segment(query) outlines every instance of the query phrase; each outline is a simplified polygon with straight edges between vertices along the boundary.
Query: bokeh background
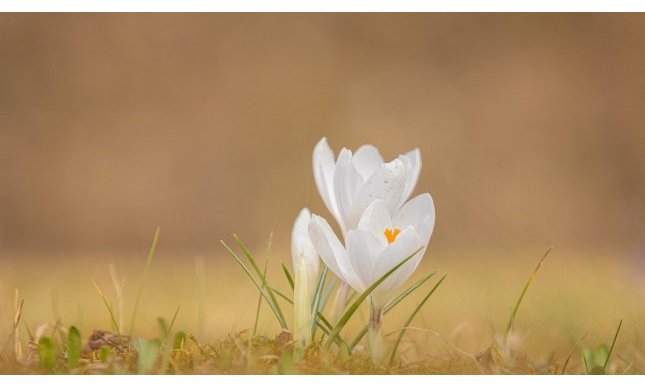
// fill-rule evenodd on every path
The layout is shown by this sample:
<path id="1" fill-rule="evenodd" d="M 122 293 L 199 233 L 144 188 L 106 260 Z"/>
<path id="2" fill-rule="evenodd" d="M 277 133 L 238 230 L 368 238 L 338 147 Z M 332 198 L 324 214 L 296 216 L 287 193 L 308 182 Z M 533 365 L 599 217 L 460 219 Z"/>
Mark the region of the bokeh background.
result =
<path id="1" fill-rule="evenodd" d="M 328 217 L 312 178 L 311 155 L 315 143 L 325 135 L 335 150 L 374 143 L 388 160 L 417 146 L 422 152 L 423 168 L 416 192 L 431 192 L 436 203 L 437 223 L 426 261 L 429 268 L 451 271 L 455 287 L 443 310 L 446 332 L 459 321 L 488 320 L 500 310 L 505 314 L 535 262 L 549 246 L 555 245 L 553 261 L 536 290 L 545 300 L 526 307 L 528 314 L 547 326 L 569 309 L 588 305 L 564 331 L 573 338 L 594 324 L 608 337 L 620 316 L 639 314 L 626 329 L 641 324 L 645 252 L 645 16 L 636 14 L 0 14 L 0 254 L 6 305 L 18 286 L 47 306 L 56 297 L 71 300 L 80 294 L 96 298 L 89 276 L 109 287 L 107 261 L 136 264 L 129 278 L 132 293 L 155 228 L 161 226 L 160 260 L 170 267 L 187 266 L 170 277 L 155 271 L 157 281 L 177 281 L 176 288 L 158 289 L 157 297 L 173 297 L 188 282 L 184 303 L 194 303 L 194 257 L 203 257 L 213 294 L 229 261 L 218 242 L 236 232 L 257 251 L 263 251 L 269 233 L 274 232 L 273 249 L 286 262 L 293 218 L 304 205 Z M 219 327 L 249 326 L 254 309 L 255 301 L 239 304 L 245 314 L 233 316 Z M 574 297 L 555 308 L 549 301 L 564 294 Z M 212 327 L 223 318 L 215 312 L 205 325 Z M 241 273 L 230 271 L 239 283 L 245 281 Z M 458 303 L 472 306 L 454 311 Z M 32 321 L 42 316 L 32 309 Z"/>

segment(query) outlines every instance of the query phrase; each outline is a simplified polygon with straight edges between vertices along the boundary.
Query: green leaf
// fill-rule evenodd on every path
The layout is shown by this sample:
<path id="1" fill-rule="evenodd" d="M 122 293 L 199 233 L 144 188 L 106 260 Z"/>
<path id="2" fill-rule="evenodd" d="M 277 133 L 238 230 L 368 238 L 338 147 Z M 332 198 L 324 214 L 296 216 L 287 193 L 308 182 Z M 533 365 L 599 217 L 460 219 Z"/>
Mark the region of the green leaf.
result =
<path id="1" fill-rule="evenodd" d="M 149 271 L 158 242 L 160 230 L 158 226 L 155 232 L 150 250 L 146 261 L 142 278 L 138 288 L 133 309 L 130 327 L 129 332 L 132 333 L 135 323 L 139 305 L 140 301 L 141 295 L 143 291 L 145 280 Z"/>
<path id="2" fill-rule="evenodd" d="M 289 270 L 285 265 L 285 264 L 281 262 L 281 266 L 284 274 L 287 280 L 292 291 L 294 290 L 294 281 L 293 277 L 289 271 Z"/>
<path id="3" fill-rule="evenodd" d="M 49 372 L 52 372 L 56 364 L 57 354 L 57 350 L 55 341 L 50 337 L 44 336 L 39 339 L 38 345 L 38 350 L 39 360 L 41 367 Z"/>
<path id="4" fill-rule="evenodd" d="M 411 322 L 427 301 L 438 288 L 445 279 L 447 275 L 446 273 L 435 285 L 427 294 L 417 306 L 408 319 L 404 325 L 396 340 L 390 356 L 389 363 L 391 365 L 393 361 L 400 342 Z"/>
<path id="5" fill-rule="evenodd" d="M 436 274 L 436 271 L 427 275 L 423 278 L 413 284 L 402 292 L 392 300 L 386 304 L 384 308 L 383 313 L 385 315 L 401 302 L 424 283 Z M 355 347 L 360 341 L 368 331 L 369 327 L 366 323 L 363 328 L 351 343 L 350 346 L 350 351 L 354 349 Z"/>
<path id="6" fill-rule="evenodd" d="M 591 350 L 592 349 L 586 348 L 582 351 L 583 361 L 583 362 L 585 366 L 585 370 L 587 374 L 590 374 L 590 367 L 593 367 L 594 363 L 593 358 L 593 354 Z"/>
<path id="7" fill-rule="evenodd" d="M 543 263 L 553 248 L 552 245 L 544 254 L 529 277 L 513 309 L 509 320 L 506 329 L 504 337 L 504 343 L 506 343 L 509 335 L 513 328 L 516 317 L 520 306 L 525 295 L 533 280 L 540 268 Z"/>
<path id="8" fill-rule="evenodd" d="M 317 325 L 317 318 L 320 307 L 321 296 L 323 291 L 329 267 L 325 266 L 320 275 L 315 291 L 313 298 L 312 305 L 312 315 L 314 316 L 312 320 L 311 332 L 311 336 L 312 340 L 315 338 L 315 334 Z"/>
<path id="9" fill-rule="evenodd" d="M 607 354 L 605 361 L 603 365 L 603 373 L 606 373 L 606 370 L 610 360 L 611 355 L 613 351 L 616 341 L 621 329 L 623 320 L 621 319 L 618 326 L 616 331 L 610 348 Z"/>
<path id="10" fill-rule="evenodd" d="M 168 325 L 165 320 L 164 318 L 160 317 L 158 319 L 157 317 L 157 322 L 161 335 L 162 338 L 169 336 L 170 332 Z"/>
<path id="11" fill-rule="evenodd" d="M 255 318 L 253 330 L 252 337 L 255 337 L 257 333 L 257 329 L 259 321 L 260 314 L 262 301 L 262 294 L 259 294 L 258 297 L 258 302 L 257 302 Z M 265 263 L 264 271 L 263 276 L 266 277 L 266 275 L 268 268 L 268 258 Z"/>
<path id="12" fill-rule="evenodd" d="M 168 333 L 170 334 L 174 326 L 176 319 L 177 318 L 180 307 L 179 304 L 169 325 L 168 329 Z"/>
<path id="13" fill-rule="evenodd" d="M 323 311 L 325 307 L 334 287 L 337 281 L 337 277 L 332 277 L 323 292 L 321 296 L 320 305 L 318 309 Z"/>
<path id="14" fill-rule="evenodd" d="M 242 251 L 261 280 L 262 287 L 267 289 L 266 293 L 269 297 L 274 305 L 275 311 L 279 316 L 284 325 L 282 328 L 286 329 L 287 327 L 286 321 L 279 305 L 272 291 L 268 288 L 268 284 L 265 277 L 259 267 L 256 261 L 238 236 L 234 234 L 234 238 Z"/>
<path id="15" fill-rule="evenodd" d="M 82 346 L 81 337 L 79 330 L 75 326 L 71 326 L 68 333 L 67 338 L 67 356 L 68 364 L 70 368 L 74 368 L 78 366 L 80 358 Z"/>
<path id="16" fill-rule="evenodd" d="M 106 363 L 109 359 L 111 354 L 112 354 L 112 351 L 110 347 L 106 345 L 104 345 L 100 347 L 99 354 L 99 358 L 102 362 Z"/>
<path id="17" fill-rule="evenodd" d="M 90 279 L 106 308 L 110 317 L 111 322 L 113 329 L 113 330 L 118 332 L 118 324 L 111 306 L 108 302 L 103 293 L 99 287 L 93 279 Z"/>
<path id="18" fill-rule="evenodd" d="M 146 340 L 139 338 L 135 340 L 134 346 L 138 354 L 137 363 L 137 370 L 138 374 L 149 374 L 152 370 L 156 364 L 159 353 L 160 348 L 160 344 L 158 340 Z"/>
<path id="19" fill-rule="evenodd" d="M 183 349 L 185 345 L 188 335 L 186 332 L 182 331 L 178 331 L 174 337 L 173 348 L 175 350 Z"/>
<path id="20" fill-rule="evenodd" d="M 330 335 L 326 347 L 329 348 L 331 344 L 339 334 L 340 332 L 348 322 L 361 304 L 372 292 L 375 289 L 392 274 L 412 258 L 424 248 L 421 247 L 396 265 L 364 291 L 352 305 L 348 309 L 336 325 Z"/>
<path id="21" fill-rule="evenodd" d="M 228 245 L 224 241 L 220 240 L 220 243 L 225 247 L 228 252 L 235 260 L 259 291 L 271 309 L 278 322 L 283 329 L 287 329 L 287 325 L 285 320 L 281 313 L 277 310 L 276 306 L 268 295 L 264 288 L 264 285 L 260 284 L 251 273 L 249 269 Z"/>

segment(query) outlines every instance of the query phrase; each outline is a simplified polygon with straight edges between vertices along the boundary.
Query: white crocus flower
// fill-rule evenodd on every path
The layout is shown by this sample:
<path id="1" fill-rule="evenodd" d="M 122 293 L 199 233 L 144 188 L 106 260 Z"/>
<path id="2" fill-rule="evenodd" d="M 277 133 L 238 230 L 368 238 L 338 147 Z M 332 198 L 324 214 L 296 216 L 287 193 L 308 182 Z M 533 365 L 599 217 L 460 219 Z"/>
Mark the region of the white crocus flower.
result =
<path id="1" fill-rule="evenodd" d="M 381 199 L 391 215 L 401 207 L 410 196 L 415 186 L 419 176 L 421 165 L 420 151 L 416 149 L 401 155 L 389 163 L 385 163 L 377 148 L 371 145 L 362 145 L 354 154 L 344 147 L 335 161 L 333 152 L 329 146 L 326 138 L 322 138 L 314 148 L 313 157 L 313 169 L 316 186 L 327 208 L 337 221 L 345 238 L 347 231 L 356 228 L 363 212 L 374 200 Z"/>
<path id="2" fill-rule="evenodd" d="M 408 202 L 391 216 L 387 201 L 378 199 L 372 202 L 363 213 L 355 229 L 349 230 L 346 235 L 345 247 L 335 234 L 325 219 L 313 214 L 309 227 L 310 237 L 320 256 L 329 269 L 358 292 L 363 292 L 395 266 L 412 254 L 418 251 L 412 258 L 394 272 L 370 294 L 370 342 L 373 358 L 378 359 L 383 355 L 380 340 L 381 317 L 384 305 L 389 301 L 395 291 L 407 280 L 417 267 L 425 251 L 434 227 L 435 211 L 431 196 L 426 193 L 418 196 Z"/>
<path id="3" fill-rule="evenodd" d="M 311 213 L 306 207 L 300 211 L 293 225 L 291 244 L 294 275 L 294 338 L 299 344 L 306 345 L 309 343 L 312 322 L 311 301 L 313 295 L 320 266 L 320 259 L 316 250 L 310 238 L 308 230 L 308 226 L 311 220 Z"/>

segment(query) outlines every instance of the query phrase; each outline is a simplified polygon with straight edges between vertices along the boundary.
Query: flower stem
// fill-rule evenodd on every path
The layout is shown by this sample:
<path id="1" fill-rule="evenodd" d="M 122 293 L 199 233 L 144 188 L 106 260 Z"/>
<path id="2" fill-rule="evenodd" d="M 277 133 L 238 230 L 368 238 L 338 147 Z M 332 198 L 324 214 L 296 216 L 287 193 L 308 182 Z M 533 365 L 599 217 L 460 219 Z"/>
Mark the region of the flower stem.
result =
<path id="1" fill-rule="evenodd" d="M 331 323 L 336 324 L 343 314 L 345 309 L 347 297 L 349 293 L 350 289 L 349 285 L 345 282 L 343 280 L 337 290 L 333 301 L 332 308 Z"/>
<path id="2" fill-rule="evenodd" d="M 380 306 L 378 308 L 371 304 L 370 313 L 368 337 L 369 348 L 371 357 L 373 362 L 378 365 L 384 362 L 386 355 L 385 343 L 382 334 L 382 322 L 383 310 Z"/>

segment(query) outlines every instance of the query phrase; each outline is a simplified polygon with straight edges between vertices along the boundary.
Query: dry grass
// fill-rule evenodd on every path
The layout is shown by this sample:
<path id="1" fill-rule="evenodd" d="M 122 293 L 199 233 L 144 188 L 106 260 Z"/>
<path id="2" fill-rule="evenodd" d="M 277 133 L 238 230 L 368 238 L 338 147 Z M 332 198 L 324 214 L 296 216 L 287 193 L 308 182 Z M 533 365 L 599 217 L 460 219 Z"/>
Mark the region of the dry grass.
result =
<path id="1" fill-rule="evenodd" d="M 48 260 L 32 255 L 13 254 L 3 256 L 2 261 L 7 262 L 0 277 L 0 337 L 3 343 L 0 373 L 160 373 L 419 373 L 423 374 L 504 373 L 586 373 L 582 352 L 601 352 L 600 345 L 610 346 L 619 320 L 624 321 L 607 369 L 609 373 L 641 373 L 645 364 L 642 339 L 645 314 L 639 302 L 645 290 L 639 278 L 638 266 L 600 253 L 584 255 L 555 250 L 536 276 L 521 305 L 512 332 L 504 345 L 504 329 L 517 299 L 541 252 L 526 249 L 518 252 L 443 253 L 430 251 L 414 278 L 437 269 L 449 275 L 445 282 L 429 300 L 406 332 L 393 365 L 388 367 L 371 364 L 363 344 L 359 344 L 351 356 L 335 347 L 325 352 L 319 342 L 303 352 L 294 351 L 288 333 L 281 333 L 267 306 L 262 304 L 257 336 L 252 335 L 257 303 L 257 291 L 234 263 L 220 251 L 197 258 L 159 252 L 152 265 L 141 296 L 136 325 L 131 333 L 116 336 L 107 311 L 90 280 L 95 280 L 112 306 L 119 304 L 107 266 L 110 261 L 124 278 L 122 315 L 115 318 L 130 321 L 137 288 L 145 263 L 145 254 L 105 256 L 50 256 Z M 416 293 L 386 316 L 384 329 L 391 344 L 423 294 Z M 66 351 L 69 326 L 79 327 L 83 348 L 78 366 L 70 368 Z M 39 335 L 52 336 L 57 352 L 52 369 L 44 367 L 35 342 Z M 18 326 L 22 351 L 20 362 L 16 361 L 14 345 L 15 289 L 19 289 L 19 299 L 24 301 Z M 286 294 L 288 287 L 279 267 L 279 259 L 275 257 L 269 267 L 268 279 Z M 342 333 L 350 340 L 368 317 L 361 311 Z M 164 332 L 157 318 L 163 319 L 166 330 L 179 306 L 179 311 L 170 332 Z M 286 320 L 291 321 L 290 307 L 285 303 Z"/>

